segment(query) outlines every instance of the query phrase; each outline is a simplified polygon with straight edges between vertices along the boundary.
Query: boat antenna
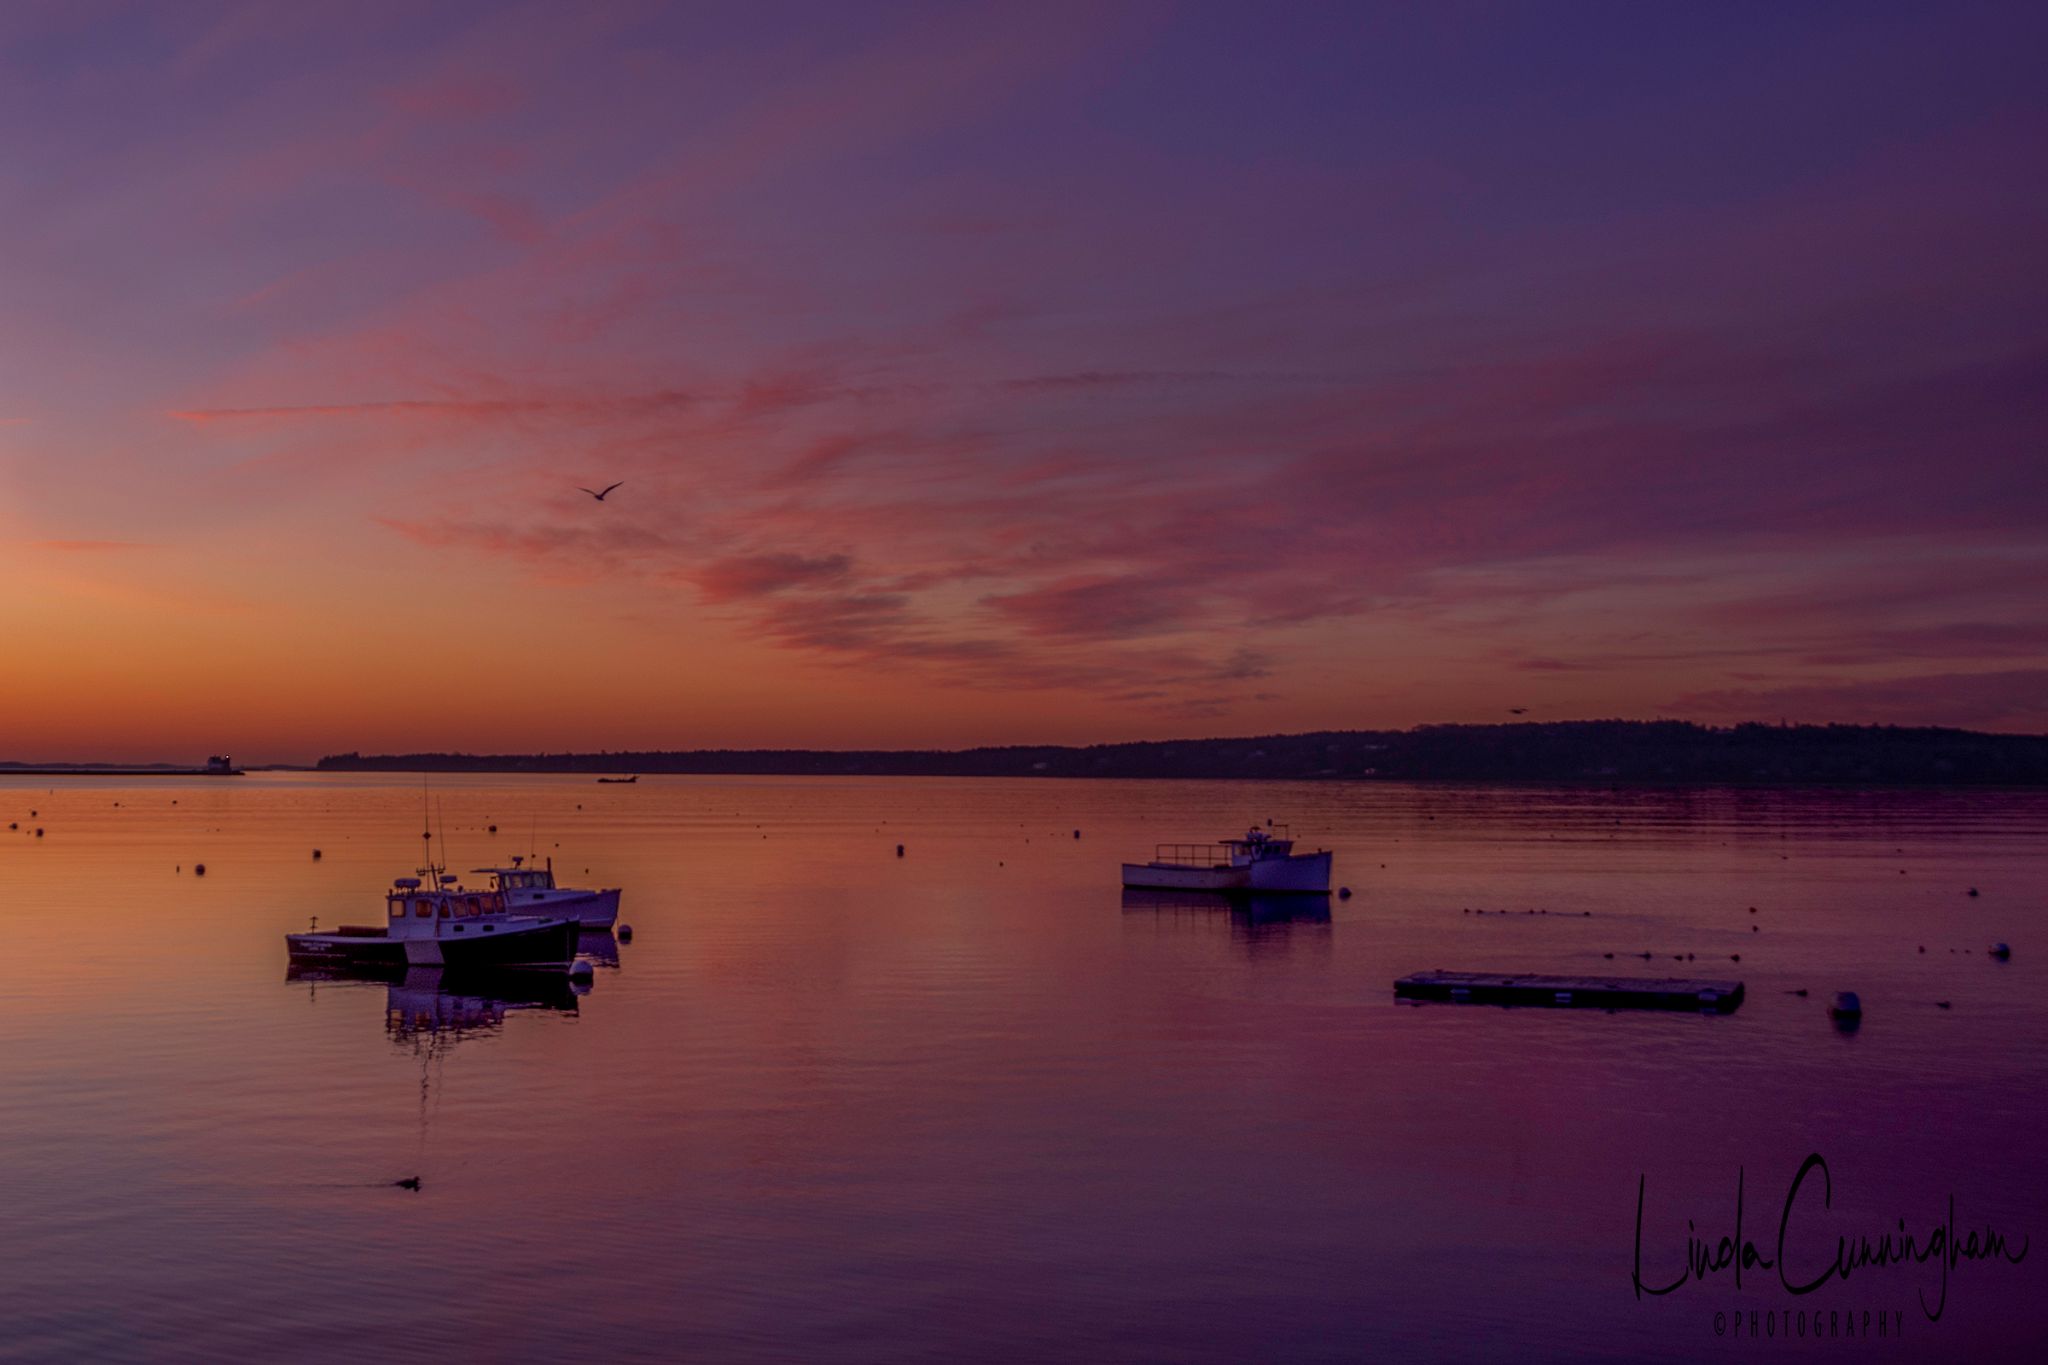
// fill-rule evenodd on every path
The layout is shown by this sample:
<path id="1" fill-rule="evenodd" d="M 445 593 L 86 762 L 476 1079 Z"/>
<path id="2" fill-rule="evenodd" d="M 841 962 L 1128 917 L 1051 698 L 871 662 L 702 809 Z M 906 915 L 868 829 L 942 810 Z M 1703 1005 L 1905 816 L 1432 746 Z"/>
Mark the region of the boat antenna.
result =
<path id="1" fill-rule="evenodd" d="M 441 807 L 440 801 L 436 799 L 436 816 L 440 829 L 441 849 L 443 861 L 443 870 L 447 866 L 448 854 L 446 846 L 446 835 L 445 814 Z"/>

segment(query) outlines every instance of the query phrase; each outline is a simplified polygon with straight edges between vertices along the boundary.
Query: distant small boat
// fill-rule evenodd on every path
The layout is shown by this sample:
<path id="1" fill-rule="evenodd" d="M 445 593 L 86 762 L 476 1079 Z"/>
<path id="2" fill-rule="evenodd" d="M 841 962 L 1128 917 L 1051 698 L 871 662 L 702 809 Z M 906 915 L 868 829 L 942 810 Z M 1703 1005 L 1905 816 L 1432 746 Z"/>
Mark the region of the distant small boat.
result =
<path id="1" fill-rule="evenodd" d="M 1147 863 L 1122 865 L 1124 887 L 1193 891 L 1328 894 L 1333 854 L 1326 850 L 1297 854 L 1286 826 L 1270 831 L 1254 826 L 1241 838 L 1225 839 L 1212 844 L 1156 844 L 1154 859 Z"/>
<path id="2" fill-rule="evenodd" d="M 509 867 L 472 868 L 472 873 L 491 877 L 490 890 L 503 896 L 506 907 L 524 915 L 571 919 L 586 929 L 609 929 L 616 923 L 622 890 L 561 888 L 556 885 L 550 858 L 540 869 L 528 866 L 525 859 L 515 854 Z"/>
<path id="3" fill-rule="evenodd" d="M 286 934 L 288 953 L 293 962 L 366 967 L 566 967 L 575 957 L 581 926 L 574 918 L 514 914 L 501 893 L 470 891 L 456 884 L 456 879 L 431 868 L 422 871 L 434 879 L 430 886 L 420 876 L 397 878 L 386 895 L 386 923 L 373 926 L 343 926 L 333 931 Z"/>
<path id="4" fill-rule="evenodd" d="M 601 784 L 629 784 L 636 783 L 639 779 L 637 774 L 632 776 L 622 777 L 599 777 L 596 781 Z"/>

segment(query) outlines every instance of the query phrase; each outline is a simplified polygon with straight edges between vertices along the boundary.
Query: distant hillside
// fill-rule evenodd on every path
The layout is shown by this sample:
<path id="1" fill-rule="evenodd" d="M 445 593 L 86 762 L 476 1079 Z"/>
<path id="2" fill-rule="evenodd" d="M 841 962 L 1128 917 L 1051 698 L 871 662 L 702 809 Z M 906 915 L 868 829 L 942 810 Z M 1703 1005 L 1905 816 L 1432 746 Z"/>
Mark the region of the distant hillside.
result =
<path id="1" fill-rule="evenodd" d="M 1070 747 L 1024 746 L 945 751 L 721 750 L 494 755 L 432 753 L 328 756 L 317 765 L 325 771 L 410 771 L 1199 778 L 1462 780 L 1634 783 L 2048 785 L 2048 736 L 1991 734 L 1951 729 L 1832 725 L 1708 727 L 1685 722 L 1588 721 L 1494 725 L 1434 725 L 1403 731 L 1336 731 L 1226 739 L 1199 739 Z"/>

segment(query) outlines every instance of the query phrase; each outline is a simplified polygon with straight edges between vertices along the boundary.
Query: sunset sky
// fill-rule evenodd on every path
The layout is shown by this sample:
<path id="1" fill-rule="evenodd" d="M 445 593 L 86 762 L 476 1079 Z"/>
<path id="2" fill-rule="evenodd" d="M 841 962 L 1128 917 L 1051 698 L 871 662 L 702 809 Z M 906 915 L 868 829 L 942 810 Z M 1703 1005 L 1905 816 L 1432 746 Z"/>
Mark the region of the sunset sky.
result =
<path id="1" fill-rule="evenodd" d="M 0 759 L 305 758 L 336 750 L 955 745 L 1173 736 L 1589 716 L 1886 721 L 2048 730 L 2048 7 L 1944 5 L 99 5 L 0 8 Z"/>

